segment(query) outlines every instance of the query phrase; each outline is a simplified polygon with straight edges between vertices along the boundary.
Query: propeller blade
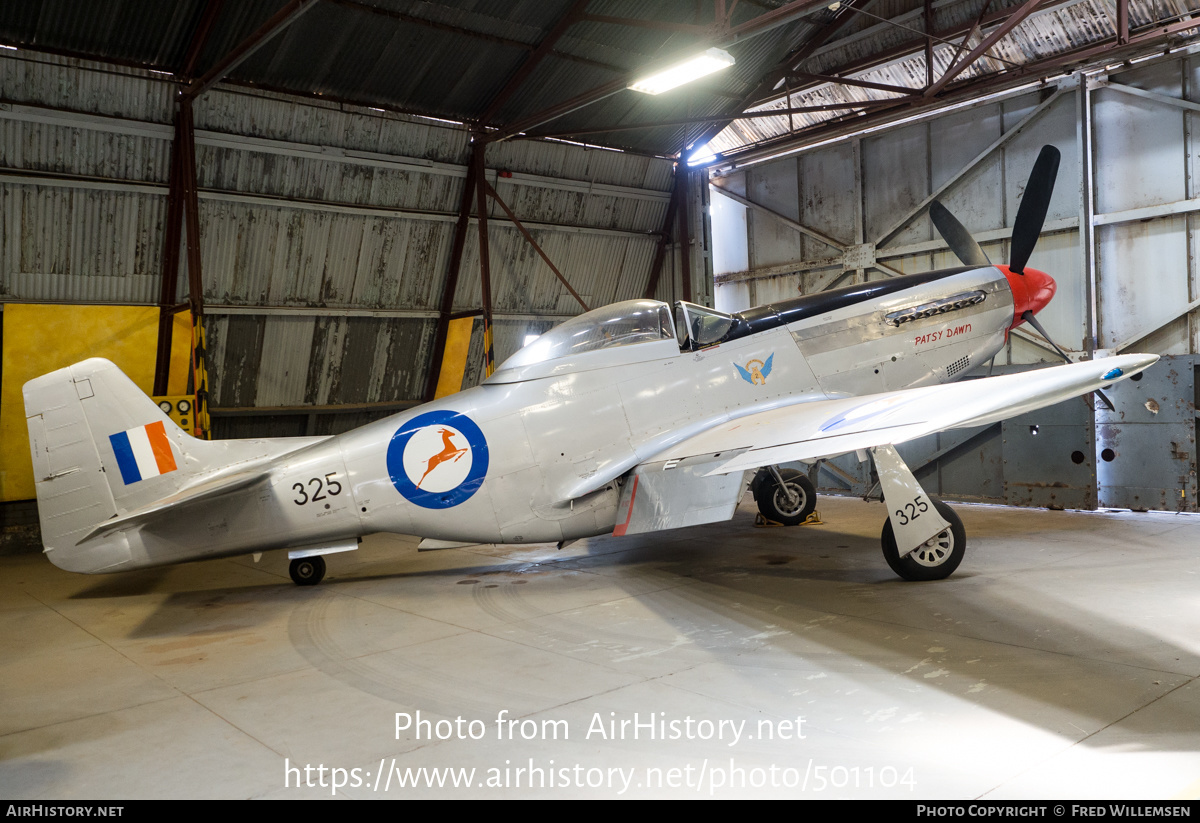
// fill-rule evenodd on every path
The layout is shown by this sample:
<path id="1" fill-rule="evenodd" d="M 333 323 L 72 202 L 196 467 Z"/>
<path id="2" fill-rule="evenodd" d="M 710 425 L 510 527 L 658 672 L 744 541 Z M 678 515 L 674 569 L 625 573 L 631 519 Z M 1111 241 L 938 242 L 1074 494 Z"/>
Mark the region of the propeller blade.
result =
<path id="1" fill-rule="evenodd" d="M 991 265 L 985 253 L 967 230 L 950 211 L 935 199 L 929 207 L 929 215 L 934 225 L 956 255 L 964 265 L 981 267 Z"/>
<path id="2" fill-rule="evenodd" d="M 1030 324 L 1054 349 L 1068 364 L 1074 362 L 1052 339 L 1045 330 L 1037 319 L 1033 311 L 1027 311 L 1022 314 L 1022 319 Z M 1098 396 L 1107 408 L 1111 411 L 1115 411 L 1115 406 L 1107 396 L 1101 391 L 1097 389 L 1094 394 Z"/>
<path id="3" fill-rule="evenodd" d="M 1015 273 L 1022 274 L 1035 246 L 1043 226 L 1053 192 L 1061 155 L 1056 147 L 1049 145 L 1043 147 L 1029 177 L 1016 217 L 1012 234 L 1009 270 Z"/>
<path id="4" fill-rule="evenodd" d="M 1045 330 L 1037 319 L 1033 311 L 1029 310 L 1022 314 L 1022 319 L 1033 327 L 1053 348 L 1063 359 L 1067 363 L 1072 363 L 1074 362 L 1052 339 Z"/>

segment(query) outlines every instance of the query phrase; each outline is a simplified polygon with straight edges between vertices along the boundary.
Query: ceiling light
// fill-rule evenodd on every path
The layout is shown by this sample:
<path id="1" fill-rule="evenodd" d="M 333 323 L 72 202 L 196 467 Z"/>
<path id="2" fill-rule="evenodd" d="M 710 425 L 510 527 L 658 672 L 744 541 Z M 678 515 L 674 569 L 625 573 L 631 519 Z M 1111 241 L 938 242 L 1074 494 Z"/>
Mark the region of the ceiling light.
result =
<path id="1" fill-rule="evenodd" d="M 707 75 L 734 64 L 735 60 L 729 53 L 717 48 L 710 48 L 705 52 L 664 69 L 652 75 L 635 81 L 627 88 L 652 95 L 656 95 Z"/>

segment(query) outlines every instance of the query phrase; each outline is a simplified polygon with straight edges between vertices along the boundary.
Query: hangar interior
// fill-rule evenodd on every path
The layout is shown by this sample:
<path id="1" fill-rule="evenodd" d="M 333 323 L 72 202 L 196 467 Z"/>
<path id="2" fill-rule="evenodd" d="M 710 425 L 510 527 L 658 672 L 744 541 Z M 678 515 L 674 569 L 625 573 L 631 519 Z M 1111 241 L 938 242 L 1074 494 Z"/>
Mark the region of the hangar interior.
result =
<path id="1" fill-rule="evenodd" d="M 381 797 L 371 780 L 337 787 L 288 784 L 285 760 L 355 769 L 477 767 L 481 784 L 390 789 L 381 796 L 696 796 L 692 776 L 711 766 L 704 794 L 728 796 L 1015 798 L 1061 796 L 1195 798 L 1200 792 L 1194 549 L 1199 532 L 1195 429 L 1200 286 L 1195 258 L 1200 22 L 1192 0 L 762 0 L 501 2 L 380 0 L 105 0 L 85 5 L 29 0 L 0 7 L 0 498 L 5 636 L 0 792 L 9 797 Z M 1045 143 L 1062 151 L 1057 184 L 1032 261 L 1059 285 L 1041 321 L 1073 360 L 1140 350 L 1164 356 L 1156 367 L 1108 392 L 1116 408 L 1074 400 L 987 426 L 917 438 L 899 449 L 928 491 L 963 505 L 972 546 L 952 579 L 914 586 L 893 579 L 878 554 L 883 512 L 869 465 L 852 454 L 805 467 L 820 492 L 823 525 L 755 530 L 749 501 L 728 524 L 535 548 L 494 546 L 416 553 L 416 538 L 373 534 L 314 590 L 290 586 L 283 552 L 95 578 L 66 574 L 41 558 L 21 391 L 25 380 L 93 355 L 112 358 L 151 396 L 193 398 L 190 426 L 215 439 L 337 434 L 476 384 L 531 338 L 586 310 L 640 297 L 694 302 L 726 311 L 957 264 L 926 212 L 934 198 L 949 206 L 993 260 L 1005 260 L 1029 169 Z M 595 721 L 634 716 L 766 724 L 773 736 L 652 740 L 588 733 Z M 646 67 L 711 47 L 735 57 L 729 69 L 655 97 L 627 89 Z M 1051 344 L 1023 326 L 975 377 L 1059 362 Z M 394 733 L 394 714 L 488 720 L 483 739 Z M 510 764 L 583 766 L 583 785 L 514 785 Z M 498 738 L 497 712 L 539 725 L 533 737 Z M 612 787 L 613 768 L 641 770 L 623 794 Z M 568 723 L 571 739 L 547 738 L 543 721 Z"/>

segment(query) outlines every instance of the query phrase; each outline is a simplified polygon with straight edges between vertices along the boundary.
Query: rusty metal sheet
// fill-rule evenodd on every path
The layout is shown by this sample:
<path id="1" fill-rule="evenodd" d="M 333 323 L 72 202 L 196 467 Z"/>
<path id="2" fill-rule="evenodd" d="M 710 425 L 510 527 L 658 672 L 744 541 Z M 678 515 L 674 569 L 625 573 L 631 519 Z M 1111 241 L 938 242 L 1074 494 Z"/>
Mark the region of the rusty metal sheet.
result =
<path id="1" fill-rule="evenodd" d="M 220 407 L 231 406 L 254 406 L 256 398 L 264 335 L 265 316 L 236 315 L 211 318 L 205 327 L 208 341 L 210 382 L 213 393 L 211 405 Z"/>
<path id="2" fill-rule="evenodd" d="M 348 109 L 340 105 L 311 102 L 301 106 L 281 96 L 253 95 L 216 88 L 203 95 L 194 106 L 196 129 L 349 149 L 463 164 L 467 162 L 469 133 L 462 126 L 383 112 Z"/>
<path id="3" fill-rule="evenodd" d="M 112 67 L 100 72 L 79 71 L 76 59 L 40 53 L 35 61 L 8 59 L 0 60 L 0 98 L 12 102 L 26 102 L 77 111 L 131 118 L 159 123 L 171 123 L 175 85 L 166 78 L 147 77 L 143 72 Z M 68 14 L 46 14 L 41 19 L 81 23 L 88 19 L 84 6 L 77 6 Z"/>
<path id="4" fill-rule="evenodd" d="M 138 193 L 0 184 L 0 220 L 5 228 L 0 235 L 0 293 L 15 298 L 50 302 L 59 301 L 153 303 L 157 300 L 162 250 L 158 227 L 165 218 L 165 199 Z"/>
<path id="5" fill-rule="evenodd" d="M 253 406 L 300 405 L 303 401 L 316 318 L 309 316 L 267 316 L 265 320 L 259 370 Z"/>
<path id="6" fill-rule="evenodd" d="M 1197 476 L 1195 371 L 1200 355 L 1167 356 L 1141 374 L 1115 385 L 1107 393 L 1116 407 L 1115 411 L 1097 411 L 1097 468 L 1100 490 L 1100 505 L 1139 510 L 1200 511 L 1197 493 Z"/>

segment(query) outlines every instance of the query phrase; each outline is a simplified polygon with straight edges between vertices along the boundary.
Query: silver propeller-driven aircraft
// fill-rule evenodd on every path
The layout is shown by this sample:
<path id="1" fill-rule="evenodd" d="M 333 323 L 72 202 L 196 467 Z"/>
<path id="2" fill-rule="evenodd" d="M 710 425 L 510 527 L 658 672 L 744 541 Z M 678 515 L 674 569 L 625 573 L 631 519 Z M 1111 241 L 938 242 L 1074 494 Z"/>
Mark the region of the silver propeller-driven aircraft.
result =
<path id="1" fill-rule="evenodd" d="M 560 543 L 602 534 L 626 535 L 728 520 L 751 484 L 761 512 L 785 525 L 802 522 L 815 506 L 814 488 L 803 473 L 779 465 L 870 450 L 888 509 L 881 542 L 889 566 L 905 579 L 944 579 L 960 564 L 967 543 L 961 521 L 949 507 L 925 494 L 893 445 L 944 429 L 979 426 L 1088 393 L 1149 367 L 1158 357 L 1140 354 L 1070 363 L 1021 374 L 954 382 L 1001 351 L 1011 329 L 1034 318 L 1056 291 L 1052 278 L 1025 265 L 1042 228 L 1060 156 L 1048 145 L 1036 162 L 1015 222 L 1008 266 L 993 265 L 962 225 L 937 202 L 930 216 L 964 267 L 888 278 L 728 314 L 693 304 L 635 300 L 616 303 L 573 318 L 541 336 L 504 362 L 482 385 L 333 437 L 198 441 L 179 428 L 111 362 L 94 358 L 29 381 L 24 394 L 44 546 L 52 563 L 71 572 L 100 573 L 287 548 L 295 582 L 314 585 L 325 575 L 324 555 L 354 549 L 366 533 L 391 532 L 421 536 L 423 549 L 490 543 Z"/>

